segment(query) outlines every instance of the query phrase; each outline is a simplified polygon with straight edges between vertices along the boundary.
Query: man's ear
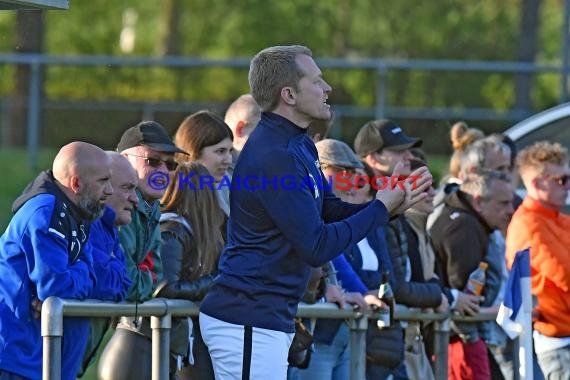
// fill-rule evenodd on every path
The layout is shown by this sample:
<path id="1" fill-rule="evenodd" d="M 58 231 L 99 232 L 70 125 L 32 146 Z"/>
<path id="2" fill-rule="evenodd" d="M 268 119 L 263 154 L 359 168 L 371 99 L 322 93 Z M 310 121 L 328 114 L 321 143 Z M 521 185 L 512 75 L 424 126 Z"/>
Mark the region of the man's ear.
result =
<path id="1" fill-rule="evenodd" d="M 536 190 L 542 190 L 542 186 L 541 182 L 539 178 L 534 178 L 530 180 L 530 183 L 533 189 L 534 188 Z"/>
<path id="2" fill-rule="evenodd" d="M 240 120 L 237 124 L 235 130 L 236 137 L 243 137 L 244 135 L 244 131 L 246 124 L 243 120 Z"/>
<path id="3" fill-rule="evenodd" d="M 373 160 L 379 164 L 380 165 L 384 166 L 388 166 L 390 165 L 390 161 L 386 159 L 384 155 L 382 153 L 379 152 L 375 153 L 369 154 L 369 156 L 372 156 Z"/>
<path id="4" fill-rule="evenodd" d="M 295 90 L 291 87 L 286 86 L 288 87 L 283 87 L 281 91 L 281 97 L 285 103 L 292 106 L 296 104 L 296 94 Z"/>
<path id="5" fill-rule="evenodd" d="M 474 210 L 478 212 L 481 212 L 482 208 L 482 203 L 483 199 L 481 196 L 477 195 L 478 196 L 472 196 L 471 199 L 471 204 Z"/>
<path id="6" fill-rule="evenodd" d="M 81 189 L 81 184 L 80 180 L 78 176 L 74 175 L 75 176 L 71 176 L 70 181 L 70 188 L 76 195 Z"/>
<path id="7" fill-rule="evenodd" d="M 372 154 L 369 154 L 364 157 L 364 161 L 371 167 L 375 167 L 378 161 L 375 154 L 371 153 Z"/>
<path id="8" fill-rule="evenodd" d="M 316 133 L 313 137 L 313 139 L 312 137 L 314 143 L 321 141 L 323 138 L 321 134 L 320 133 Z"/>

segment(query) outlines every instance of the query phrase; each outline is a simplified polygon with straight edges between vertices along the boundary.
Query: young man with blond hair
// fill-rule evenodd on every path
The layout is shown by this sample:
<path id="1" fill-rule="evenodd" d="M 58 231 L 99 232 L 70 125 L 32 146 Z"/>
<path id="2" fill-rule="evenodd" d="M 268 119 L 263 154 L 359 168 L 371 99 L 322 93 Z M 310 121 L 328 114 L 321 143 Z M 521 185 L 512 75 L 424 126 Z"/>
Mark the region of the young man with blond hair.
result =
<path id="1" fill-rule="evenodd" d="M 527 191 L 527 195 L 515 213 L 507 230 L 506 251 L 508 266 L 512 265 L 516 252 L 530 247 L 530 258 L 532 295 L 536 297 L 537 303 L 534 310 L 534 347 L 545 378 L 567 378 L 570 371 L 570 234 L 570 217 L 561 212 L 565 205 L 570 187 L 570 172 L 567 149 L 557 143 L 542 141 L 523 149 L 517 157 L 518 170 Z"/>

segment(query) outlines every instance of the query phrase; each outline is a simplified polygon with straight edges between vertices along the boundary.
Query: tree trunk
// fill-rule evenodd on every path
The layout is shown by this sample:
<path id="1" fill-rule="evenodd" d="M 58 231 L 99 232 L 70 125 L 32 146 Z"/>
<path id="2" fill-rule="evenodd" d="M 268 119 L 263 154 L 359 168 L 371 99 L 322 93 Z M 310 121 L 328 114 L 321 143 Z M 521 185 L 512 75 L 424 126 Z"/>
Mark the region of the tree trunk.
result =
<path id="1" fill-rule="evenodd" d="M 181 0 L 163 0 L 163 7 L 162 5 L 163 12 L 161 26 L 161 32 L 158 49 L 159 56 L 175 56 L 180 55 L 181 50 L 180 29 L 180 19 L 182 11 Z"/>
<path id="2" fill-rule="evenodd" d="M 8 123 L 3 141 L 5 146 L 24 146 L 26 142 L 27 114 L 27 102 L 29 93 L 30 77 L 31 70 L 29 66 L 25 64 L 21 64 L 16 67 L 15 85 L 11 101 L 11 107 L 9 108 Z M 44 12 L 40 10 L 28 10 L 24 11 L 18 11 L 16 16 L 15 53 L 41 53 L 43 49 L 44 23 Z"/>
<path id="3" fill-rule="evenodd" d="M 168 56 L 179 56 L 182 50 L 181 44 L 180 27 L 182 9 L 181 0 L 163 0 L 161 26 L 159 42 L 157 49 L 158 54 L 163 57 Z M 184 90 L 184 82 L 183 78 L 185 70 L 183 67 L 173 67 L 171 70 L 173 74 L 177 77 L 175 93 L 176 99 L 182 99 Z"/>
<path id="4" fill-rule="evenodd" d="M 537 40 L 539 29 L 539 25 L 540 21 L 539 16 L 541 0 L 523 0 L 521 11 L 521 28 L 519 44 L 517 54 L 518 61 L 533 63 L 537 52 Z M 527 110 L 530 113 L 532 109 L 532 100 L 531 96 L 533 88 L 535 75 L 534 73 L 520 73 L 515 75 L 515 108 Z"/>

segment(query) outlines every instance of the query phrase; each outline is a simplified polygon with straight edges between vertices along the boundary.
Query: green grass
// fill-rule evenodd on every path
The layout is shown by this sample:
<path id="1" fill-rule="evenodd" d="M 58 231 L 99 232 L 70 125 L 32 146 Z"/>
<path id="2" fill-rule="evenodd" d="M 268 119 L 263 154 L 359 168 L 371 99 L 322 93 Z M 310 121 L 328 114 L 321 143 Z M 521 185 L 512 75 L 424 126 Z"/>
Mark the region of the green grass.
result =
<path id="1" fill-rule="evenodd" d="M 29 167 L 28 156 L 25 149 L 4 148 L 0 150 L 0 172 L 2 177 L 0 181 L 0 231 L 3 233 L 11 218 L 11 204 L 29 182 L 36 177 L 39 172 L 46 169 L 51 168 L 51 164 L 56 154 L 56 149 L 43 149 L 38 152 L 38 169 L 33 170 Z"/>

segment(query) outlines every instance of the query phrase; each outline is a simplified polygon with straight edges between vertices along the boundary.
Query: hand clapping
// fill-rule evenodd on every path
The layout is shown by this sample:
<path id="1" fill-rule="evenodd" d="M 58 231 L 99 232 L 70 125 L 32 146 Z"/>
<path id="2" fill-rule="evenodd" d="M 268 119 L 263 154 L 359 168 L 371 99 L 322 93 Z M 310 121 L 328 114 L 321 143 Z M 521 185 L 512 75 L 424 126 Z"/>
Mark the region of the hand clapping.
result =
<path id="1" fill-rule="evenodd" d="M 391 215 L 398 215 L 402 213 L 407 209 L 422 200 L 428 195 L 424 192 L 432 185 L 433 178 L 427 167 L 423 166 L 415 170 L 407 177 L 401 176 L 404 165 L 400 161 L 395 167 L 388 186 L 377 186 L 382 189 L 377 192 L 376 199 L 380 200 L 385 206 Z"/>

